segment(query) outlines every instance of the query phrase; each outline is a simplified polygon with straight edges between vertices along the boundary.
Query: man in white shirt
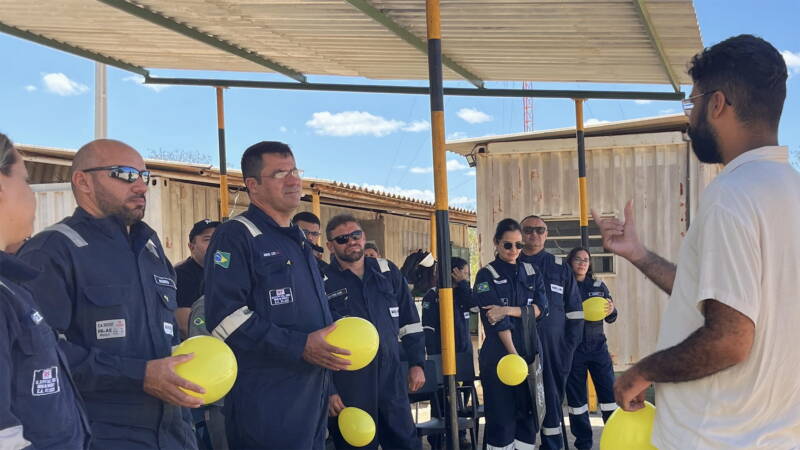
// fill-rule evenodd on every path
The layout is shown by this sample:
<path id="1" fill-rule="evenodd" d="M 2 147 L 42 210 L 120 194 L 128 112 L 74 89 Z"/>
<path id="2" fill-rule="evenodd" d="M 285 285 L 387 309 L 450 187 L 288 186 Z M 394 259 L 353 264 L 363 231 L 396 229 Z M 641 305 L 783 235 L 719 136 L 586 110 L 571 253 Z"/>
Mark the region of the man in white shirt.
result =
<path id="1" fill-rule="evenodd" d="M 631 201 L 625 207 L 625 221 L 595 218 L 602 232 L 604 247 L 631 262 L 671 297 L 662 318 L 656 353 L 646 357 L 618 378 L 614 386 L 617 403 L 627 411 L 643 408 L 644 391 L 655 382 L 657 411 L 652 443 L 661 449 L 716 449 L 739 448 L 800 449 L 800 353 L 800 300 L 796 287 L 800 264 L 800 174 L 788 164 L 788 149 L 777 145 L 778 126 L 786 94 L 787 68 L 779 52 L 765 40 L 744 34 L 710 47 L 694 57 L 689 72 L 694 82 L 691 96 L 683 102 L 690 119 L 689 133 L 695 154 L 703 163 L 725 163 L 725 168 L 703 193 L 696 216 L 681 247 L 677 267 L 645 248 L 637 236 Z"/>

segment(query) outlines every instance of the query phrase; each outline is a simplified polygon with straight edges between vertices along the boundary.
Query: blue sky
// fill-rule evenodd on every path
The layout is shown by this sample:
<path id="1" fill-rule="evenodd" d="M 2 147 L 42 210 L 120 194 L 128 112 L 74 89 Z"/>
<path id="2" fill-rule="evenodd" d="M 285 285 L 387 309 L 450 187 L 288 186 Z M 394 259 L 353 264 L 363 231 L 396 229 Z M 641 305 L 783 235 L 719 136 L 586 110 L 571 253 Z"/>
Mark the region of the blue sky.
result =
<path id="1" fill-rule="evenodd" d="M 306 176 L 343 181 L 429 200 L 433 200 L 429 120 L 429 105 L 427 96 L 311 92 L 243 89 L 228 89 L 225 94 L 227 143 L 229 167 L 236 168 L 243 149 L 260 140 L 283 140 L 291 145 Z M 17 142 L 74 149 L 93 138 L 93 106 L 94 62 L 0 33 L 0 54 L 5 62 L 0 83 L 0 129 Z M 137 75 L 109 67 L 108 74 L 108 108 L 109 136 L 132 144 L 146 156 L 154 150 L 198 152 L 207 156 L 213 164 L 218 165 L 215 99 L 214 89 L 197 87 L 148 87 L 137 83 Z M 695 0 L 695 6 L 705 46 L 735 34 L 750 33 L 764 37 L 781 51 L 790 67 L 787 97 L 779 141 L 800 152 L 800 32 L 795 19 L 800 11 L 798 0 Z M 447 139 L 520 132 L 523 126 L 521 99 L 503 99 L 448 97 L 445 102 Z M 589 121 L 613 121 L 680 112 L 679 102 L 588 101 L 584 117 Z M 475 175 L 460 156 L 449 154 L 449 184 L 451 205 L 475 208 Z M 534 128 L 540 130 L 574 125 L 574 111 L 570 100 L 534 100 Z M 622 89 L 668 90 L 665 86 L 647 86 L 574 84 L 568 85 L 537 83 L 535 88 Z M 190 76 L 286 80 L 276 75 L 195 72 Z M 323 77 L 309 77 L 314 82 L 370 82 L 364 80 Z M 156 76 L 186 75 L 186 72 L 153 71 Z M 491 83 L 495 87 L 519 87 L 519 83 Z M 459 81 L 449 85 L 467 86 Z"/>

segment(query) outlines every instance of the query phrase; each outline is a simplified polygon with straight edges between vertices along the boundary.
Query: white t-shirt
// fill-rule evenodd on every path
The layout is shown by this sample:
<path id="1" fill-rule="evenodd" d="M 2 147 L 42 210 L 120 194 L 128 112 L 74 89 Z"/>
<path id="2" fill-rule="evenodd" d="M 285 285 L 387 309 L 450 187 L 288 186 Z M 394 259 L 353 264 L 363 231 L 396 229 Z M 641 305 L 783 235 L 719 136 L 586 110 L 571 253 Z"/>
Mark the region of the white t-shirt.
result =
<path id="1" fill-rule="evenodd" d="M 672 294 L 662 319 L 657 347 L 661 350 L 679 344 L 705 323 L 700 307 L 703 300 L 714 299 L 736 309 L 755 323 L 755 336 L 751 353 L 744 362 L 705 378 L 684 383 L 658 383 L 656 387 L 657 411 L 652 443 L 660 449 L 800 449 L 800 174 L 789 165 L 787 147 L 763 147 L 746 152 L 730 162 L 703 193 L 696 216 L 681 247 Z"/>

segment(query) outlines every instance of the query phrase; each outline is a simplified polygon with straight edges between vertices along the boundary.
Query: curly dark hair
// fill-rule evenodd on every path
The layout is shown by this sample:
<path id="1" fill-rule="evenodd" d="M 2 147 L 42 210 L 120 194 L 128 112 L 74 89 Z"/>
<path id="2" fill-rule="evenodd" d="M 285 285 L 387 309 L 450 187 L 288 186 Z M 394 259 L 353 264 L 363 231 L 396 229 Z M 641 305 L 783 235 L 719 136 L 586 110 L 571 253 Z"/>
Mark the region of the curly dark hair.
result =
<path id="1" fill-rule="evenodd" d="M 0 173 L 6 176 L 10 176 L 11 168 L 17 161 L 17 158 L 12 141 L 4 134 L 0 133 Z"/>
<path id="2" fill-rule="evenodd" d="M 688 72 L 701 94 L 716 90 L 722 91 L 733 106 L 739 120 L 747 124 L 765 124 L 777 130 L 786 96 L 787 67 L 784 59 L 777 49 L 762 38 L 747 34 L 743 34 L 725 40 L 703 50 L 692 58 Z"/>

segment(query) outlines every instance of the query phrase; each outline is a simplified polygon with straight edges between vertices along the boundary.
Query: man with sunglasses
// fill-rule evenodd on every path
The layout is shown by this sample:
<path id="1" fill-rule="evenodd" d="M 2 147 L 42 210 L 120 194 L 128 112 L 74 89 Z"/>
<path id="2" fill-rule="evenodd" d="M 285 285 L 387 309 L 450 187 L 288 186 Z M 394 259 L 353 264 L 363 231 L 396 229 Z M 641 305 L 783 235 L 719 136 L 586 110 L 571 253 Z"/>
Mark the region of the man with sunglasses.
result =
<path id="1" fill-rule="evenodd" d="M 334 329 L 321 275 L 313 251 L 301 229 L 290 222 L 302 196 L 302 170 L 297 169 L 291 149 L 285 143 L 265 141 L 250 146 L 242 155 L 241 166 L 251 204 L 245 212 L 218 226 L 208 249 L 205 264 L 205 310 L 207 330 L 231 347 L 238 360 L 238 377 L 224 404 L 228 445 L 233 449 L 320 450 L 324 448 L 330 370 L 346 369 L 349 362 L 332 354 L 350 354 L 326 343 L 324 337 Z"/>
<path id="2" fill-rule="evenodd" d="M 296 224 L 303 232 L 306 238 L 311 243 L 321 273 L 325 272 L 329 264 L 324 261 L 324 249 L 320 246 L 321 236 L 321 226 L 320 219 L 314 214 L 310 212 L 304 211 L 296 214 L 292 219 L 292 223 Z"/>
<path id="3" fill-rule="evenodd" d="M 43 272 L 26 286 L 33 292 L 49 322 L 59 333 L 59 343 L 67 357 L 76 383 L 85 403 L 93 435 L 92 449 L 196 449 L 190 412 L 184 407 L 199 407 L 203 402 L 178 388 L 201 392 L 202 388 L 177 376 L 172 369 L 192 356 L 170 357 L 172 347 L 180 342 L 174 313 L 177 306 L 175 272 L 165 255 L 157 234 L 143 220 L 150 174 L 138 152 L 122 142 L 104 139 L 88 143 L 76 153 L 71 169 L 72 189 L 78 206 L 73 215 L 37 234 L 21 249 L 20 256 Z"/>
<path id="4" fill-rule="evenodd" d="M 571 367 L 573 353 L 582 339 L 584 319 L 580 294 L 572 269 L 559 258 L 544 250 L 547 237 L 547 225 L 539 216 L 531 215 L 521 221 L 524 248 L 519 257 L 519 261 L 533 264 L 543 273 L 545 286 L 549 301 L 549 314 L 539 322 L 537 328 L 542 348 L 545 393 L 547 410 L 541 432 L 542 449 L 561 449 L 565 438 L 562 434 L 563 411 L 562 406 L 566 383 Z"/>
<path id="5" fill-rule="evenodd" d="M 780 52 L 768 42 L 751 35 L 737 35 L 694 55 L 688 70 L 693 82 L 692 93 L 684 102 L 694 154 L 703 163 L 721 163 L 726 166 L 706 188 L 680 248 L 677 266 L 647 249 L 639 238 L 631 201 L 624 207 L 624 220 L 595 218 L 602 233 L 604 247 L 628 260 L 670 297 L 663 313 L 655 353 L 644 358 L 617 379 L 614 388 L 617 403 L 627 411 L 643 408 L 645 391 L 655 382 L 657 409 L 651 442 L 659 448 L 726 449 L 734 448 L 795 449 L 800 445 L 800 380 L 797 376 L 800 308 L 796 287 L 800 256 L 800 209 L 800 175 L 788 162 L 788 147 L 778 145 L 778 129 L 786 96 L 787 66 Z"/>
<path id="6" fill-rule="evenodd" d="M 412 419 L 408 395 L 424 385 L 425 338 L 417 310 L 407 284 L 399 269 L 388 260 L 364 257 L 366 237 L 357 220 L 352 215 L 339 215 L 332 218 L 326 225 L 327 247 L 337 257 L 327 271 L 325 286 L 332 313 L 335 319 L 345 316 L 361 317 L 373 323 L 380 337 L 379 350 L 373 361 L 366 367 L 357 371 L 336 372 L 333 376 L 336 393 L 331 396 L 329 408 L 330 416 L 336 416 L 346 406 L 362 408 L 373 417 L 377 425 L 376 438 L 367 447 L 400 450 L 421 449 L 421 443 Z M 336 423 L 331 423 L 330 430 L 337 449 L 353 448 L 344 441 Z M 402 343 L 409 368 L 406 374 L 400 356 Z"/>

